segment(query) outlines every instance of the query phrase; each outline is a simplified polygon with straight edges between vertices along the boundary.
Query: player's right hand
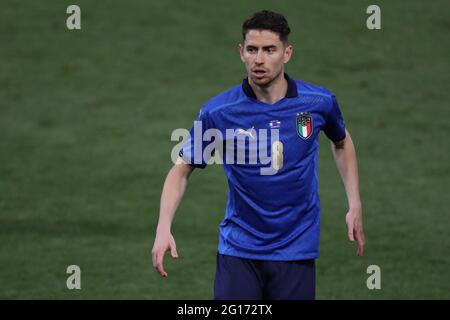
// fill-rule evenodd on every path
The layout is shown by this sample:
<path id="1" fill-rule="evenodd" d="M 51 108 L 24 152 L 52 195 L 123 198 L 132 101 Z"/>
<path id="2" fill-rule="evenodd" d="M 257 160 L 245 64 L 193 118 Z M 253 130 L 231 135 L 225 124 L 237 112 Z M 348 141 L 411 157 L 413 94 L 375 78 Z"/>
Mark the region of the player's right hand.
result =
<path id="1" fill-rule="evenodd" d="M 175 240 L 170 232 L 157 232 L 155 239 L 154 245 L 152 251 L 152 259 L 153 265 L 162 277 L 167 277 L 168 273 L 164 269 L 163 262 L 164 256 L 167 251 L 170 251 L 172 258 L 178 258 L 178 253 L 177 253 Z"/>

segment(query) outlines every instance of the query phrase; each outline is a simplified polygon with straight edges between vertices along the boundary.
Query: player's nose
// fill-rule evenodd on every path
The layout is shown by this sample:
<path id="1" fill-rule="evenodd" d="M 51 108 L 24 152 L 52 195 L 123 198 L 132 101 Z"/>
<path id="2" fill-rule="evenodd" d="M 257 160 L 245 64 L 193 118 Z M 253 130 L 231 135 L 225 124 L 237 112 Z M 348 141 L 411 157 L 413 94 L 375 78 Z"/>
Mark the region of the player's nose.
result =
<path id="1" fill-rule="evenodd" d="M 255 63 L 260 64 L 264 63 L 263 54 L 262 50 L 259 50 L 256 56 Z"/>

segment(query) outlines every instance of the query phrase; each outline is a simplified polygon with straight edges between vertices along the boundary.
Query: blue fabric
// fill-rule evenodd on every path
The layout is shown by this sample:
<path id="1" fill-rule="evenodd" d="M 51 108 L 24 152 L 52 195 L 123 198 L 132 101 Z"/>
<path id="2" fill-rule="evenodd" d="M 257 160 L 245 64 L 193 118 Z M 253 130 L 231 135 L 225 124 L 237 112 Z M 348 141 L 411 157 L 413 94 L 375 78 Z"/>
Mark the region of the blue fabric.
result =
<path id="1" fill-rule="evenodd" d="M 329 139 L 336 142 L 345 138 L 345 124 L 336 97 L 327 89 L 302 81 L 288 79 L 289 83 L 288 95 L 273 105 L 256 100 L 249 92 L 249 83 L 236 86 L 209 100 L 200 110 L 197 119 L 203 126 L 197 134 L 204 134 L 208 129 L 217 128 L 225 138 L 219 142 L 224 148 L 223 160 L 233 151 L 235 159 L 239 148 L 245 148 L 245 163 L 224 163 L 223 167 L 228 181 L 228 199 L 224 218 L 220 226 L 219 253 L 231 256 L 253 259 L 283 261 L 313 259 L 318 257 L 320 222 L 320 201 L 318 191 L 318 139 L 320 131 L 324 132 Z M 275 126 L 279 131 L 279 139 L 283 145 L 283 166 L 273 175 L 261 175 L 261 169 L 271 166 L 260 161 L 251 164 L 248 152 L 253 147 L 250 142 L 251 137 L 245 137 L 245 146 L 239 147 L 236 142 L 232 149 L 226 148 L 226 129 L 249 130 L 253 127 L 257 136 L 260 129 L 271 129 Z M 201 141 L 195 144 L 194 126 L 191 130 L 191 138 L 185 141 L 180 154 L 187 162 L 200 168 L 205 168 L 208 159 L 202 158 L 202 153 L 210 142 Z M 311 133 L 306 138 L 299 133 L 299 119 L 304 115 L 310 117 Z M 272 135 L 268 133 L 266 141 L 268 146 L 267 155 L 272 157 Z M 257 145 L 258 153 L 261 147 Z"/>
<path id="2" fill-rule="evenodd" d="M 315 260 L 287 261 L 254 260 L 241 258 L 218 254 L 214 287 L 214 299 L 219 300 L 315 300 Z"/>

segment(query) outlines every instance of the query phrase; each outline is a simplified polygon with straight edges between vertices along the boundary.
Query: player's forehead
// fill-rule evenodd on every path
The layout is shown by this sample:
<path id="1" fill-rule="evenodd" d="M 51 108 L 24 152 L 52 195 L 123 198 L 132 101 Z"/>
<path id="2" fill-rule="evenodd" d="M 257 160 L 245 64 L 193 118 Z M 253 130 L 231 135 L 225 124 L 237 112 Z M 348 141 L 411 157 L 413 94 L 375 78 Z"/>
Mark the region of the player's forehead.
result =
<path id="1" fill-rule="evenodd" d="M 276 46 L 281 46 L 282 42 L 278 34 L 274 32 L 269 30 L 265 30 L 251 29 L 246 34 L 244 43 L 247 47 L 248 46 L 262 47 L 275 45 Z"/>

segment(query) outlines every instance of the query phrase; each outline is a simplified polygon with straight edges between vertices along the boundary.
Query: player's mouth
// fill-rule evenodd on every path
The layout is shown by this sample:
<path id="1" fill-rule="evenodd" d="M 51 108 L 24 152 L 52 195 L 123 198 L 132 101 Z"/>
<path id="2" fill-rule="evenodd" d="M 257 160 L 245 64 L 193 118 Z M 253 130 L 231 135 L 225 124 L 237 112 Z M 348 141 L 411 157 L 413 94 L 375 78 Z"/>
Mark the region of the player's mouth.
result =
<path id="1" fill-rule="evenodd" d="M 256 68 L 252 70 L 252 74 L 257 78 L 260 79 L 267 75 L 267 70 L 258 68 Z"/>

